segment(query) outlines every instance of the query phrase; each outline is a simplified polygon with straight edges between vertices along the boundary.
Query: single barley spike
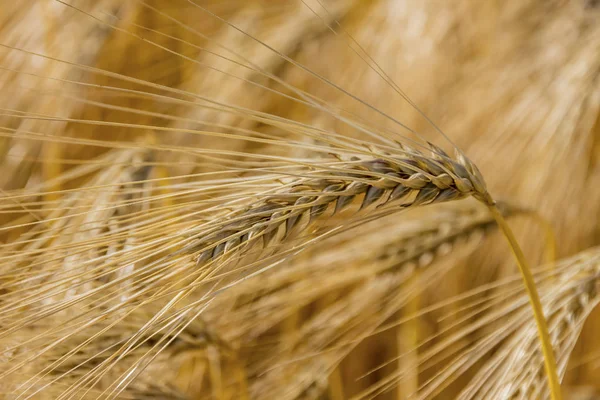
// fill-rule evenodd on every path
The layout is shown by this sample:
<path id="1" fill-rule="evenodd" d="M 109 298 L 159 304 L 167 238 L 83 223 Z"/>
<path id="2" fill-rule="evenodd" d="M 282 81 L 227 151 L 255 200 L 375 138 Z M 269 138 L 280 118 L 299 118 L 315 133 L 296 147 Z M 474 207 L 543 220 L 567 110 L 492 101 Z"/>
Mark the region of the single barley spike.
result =
<path id="1" fill-rule="evenodd" d="M 284 189 L 250 205 L 213 228 L 211 233 L 203 233 L 193 245 L 188 247 L 187 251 L 197 251 L 196 258 L 199 264 L 214 260 L 230 249 L 240 250 L 250 242 L 260 238 L 264 247 L 274 244 L 274 237 L 289 238 L 293 232 L 302 230 L 302 221 L 311 222 L 326 213 L 329 208 L 334 215 L 359 200 L 361 211 L 374 205 L 396 207 L 400 209 L 450 201 L 472 196 L 490 202 L 487 192 L 483 191 L 480 177 L 472 174 L 461 164 L 452 160 L 440 150 L 434 153 L 435 157 L 428 157 L 414 150 L 405 151 L 405 157 L 386 157 L 352 161 L 347 164 L 318 171 L 312 171 L 288 185 Z M 283 229 L 283 235 L 277 235 Z"/>

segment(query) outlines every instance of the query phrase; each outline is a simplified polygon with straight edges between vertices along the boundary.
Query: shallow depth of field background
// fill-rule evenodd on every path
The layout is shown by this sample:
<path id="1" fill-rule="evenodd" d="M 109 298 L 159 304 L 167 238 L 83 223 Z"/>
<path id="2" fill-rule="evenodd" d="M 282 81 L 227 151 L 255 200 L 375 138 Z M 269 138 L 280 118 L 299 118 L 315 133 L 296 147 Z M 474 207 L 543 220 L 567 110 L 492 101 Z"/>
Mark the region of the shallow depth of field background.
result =
<path id="1" fill-rule="evenodd" d="M 160 150 L 165 146 L 262 153 L 269 151 L 268 144 L 229 141 L 188 133 L 206 127 L 200 122 L 243 128 L 275 135 L 276 128 L 237 115 L 193 106 L 185 102 L 162 102 L 141 96 L 110 92 L 103 85 L 163 94 L 162 90 L 97 72 L 94 68 L 196 94 L 247 109 L 275 115 L 332 132 L 368 140 L 364 133 L 350 128 L 323 112 L 302 106 L 275 93 L 293 94 L 283 85 L 214 54 L 251 61 L 255 67 L 381 129 L 398 129 L 391 121 L 324 82 L 324 78 L 416 130 L 435 143 L 445 142 L 426 120 L 367 65 L 368 56 L 478 165 L 494 197 L 537 210 L 552 226 L 557 238 L 557 258 L 567 257 L 600 243 L 600 5 L 590 0 L 349 0 L 305 1 L 288 0 L 66 1 L 14 1 L 3 0 L 0 5 L 0 178 L 0 195 L 55 181 L 43 195 L 29 203 L 31 213 L 0 213 L 1 226 L 26 225 L 0 233 L 3 246 L 27 233 L 29 221 L 48 216 L 65 195 L 90 179 L 56 179 L 126 143 L 156 148 L 149 160 L 159 165 L 149 178 L 182 176 L 216 169 L 211 165 L 195 166 L 193 156 Z M 235 357 L 221 354 L 216 368 L 212 344 L 202 356 L 165 358 L 147 371 L 159 385 L 173 386 L 195 398 L 243 398 L 227 385 L 216 393 L 212 376 L 217 368 L 226 383 L 246 367 L 248 383 L 260 396 L 260 380 L 269 378 L 261 355 L 271 354 L 270 365 L 320 355 L 285 352 L 303 341 L 303 324 L 334 305 L 351 308 L 350 288 L 330 286 L 326 275 L 312 284 L 325 286 L 309 304 L 294 310 L 294 294 L 282 292 L 279 302 L 289 308 L 289 315 L 251 342 L 242 340 L 252 330 L 213 309 L 207 315 L 206 323 L 215 336 L 235 349 L 245 342 Z M 334 398 L 351 398 L 399 368 L 415 368 L 415 356 L 369 372 L 400 354 L 411 329 L 417 329 L 420 341 L 448 327 L 459 305 L 439 308 L 405 327 L 389 329 L 360 341 L 332 374 L 310 369 L 305 378 L 315 382 L 297 398 Z M 470 253 L 449 253 L 443 263 L 455 265 L 451 273 L 418 296 L 421 309 L 482 285 L 518 272 L 503 237 L 491 232 Z M 565 394 L 569 400 L 600 397 L 600 309 L 590 315 L 573 354 L 565 382 Z M 510 221 L 532 265 L 544 263 L 547 243 L 541 225 L 522 217 Z M 318 256 L 336 258 L 336 246 L 368 251 L 369 241 L 362 237 L 348 247 L 346 237 L 302 254 L 295 263 Z M 281 366 L 280 389 L 275 398 L 287 398 L 284 388 L 297 378 L 294 366 Z M 376 399 L 404 399 L 415 381 L 406 380 Z M 225 20 L 315 73 L 308 73 L 248 36 L 226 24 Z M 467 372 L 437 398 L 451 398 L 470 378 Z M 141 162 L 137 158 L 111 162 L 90 174 L 97 177 L 111 167 Z M 248 283 L 268 292 L 273 271 Z M 290 149 L 273 154 L 310 158 L 312 154 L 302 149 Z M 435 374 L 435 366 L 411 375 L 422 383 Z M 343 260 L 349 274 L 361 270 L 352 257 Z M 134 128 L 130 124 L 176 128 L 180 131 Z M 373 242 L 387 235 L 384 229 L 369 231 Z M 379 312 L 377 303 L 363 309 L 366 316 Z M 396 312 L 394 319 L 416 312 L 408 307 Z M 114 182 L 118 171 L 99 180 L 99 184 Z M 115 122 L 111 124 L 77 123 L 84 119 Z M 502 329 L 502 320 L 481 329 Z M 436 344 L 436 338 L 419 350 L 420 354 Z M 99 147 L 90 141 L 107 141 L 109 145 Z M 392 230 L 394 222 L 387 219 L 384 228 Z M 23 113 L 43 118 L 17 118 Z M 296 281 L 309 278 L 297 272 Z M 224 51 L 219 42 L 238 54 Z M 461 338 L 468 344 L 476 335 Z M 404 214 L 394 218 L 402 225 Z M 278 352 L 264 350 L 279 345 Z"/>

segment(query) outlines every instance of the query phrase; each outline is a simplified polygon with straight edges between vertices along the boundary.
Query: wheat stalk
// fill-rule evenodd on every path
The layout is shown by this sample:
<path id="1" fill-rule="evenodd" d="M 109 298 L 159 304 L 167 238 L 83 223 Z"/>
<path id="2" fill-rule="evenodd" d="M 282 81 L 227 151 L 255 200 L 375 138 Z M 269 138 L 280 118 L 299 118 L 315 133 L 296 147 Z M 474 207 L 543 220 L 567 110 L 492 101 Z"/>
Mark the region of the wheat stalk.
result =
<path id="1" fill-rule="evenodd" d="M 59 177 L 49 161 L 45 173 L 51 183 L 6 194 L 1 205 L 3 214 L 21 216 L 3 226 L 2 265 L 2 320 L 4 338 L 32 328 L 37 318 L 52 320 L 58 328 L 70 310 L 78 309 L 82 330 L 91 314 L 104 313 L 118 324 L 117 306 L 122 306 L 123 312 L 157 302 L 159 316 L 131 337 L 142 342 L 152 330 L 183 314 L 190 305 L 165 304 L 171 295 L 201 308 L 209 301 L 206 292 L 216 295 L 222 286 L 232 293 L 248 277 L 274 268 L 329 234 L 399 210 L 473 195 L 491 206 L 493 202 L 476 167 L 459 153 L 455 160 L 433 146 L 431 155 L 394 144 L 395 135 L 282 80 L 272 70 L 303 66 L 286 55 L 311 31 L 330 31 L 345 39 L 391 88 L 396 85 L 336 21 L 352 4 L 336 1 L 329 14 L 314 4 L 285 9 L 294 20 L 288 37 L 276 29 L 268 30 L 268 43 L 275 43 L 280 52 L 264 46 L 250 34 L 238 39 L 243 49 L 234 54 L 237 65 L 231 69 L 224 57 L 214 62 L 212 52 L 200 61 L 215 64 L 210 77 L 242 71 L 240 82 L 228 74 L 225 85 L 197 74 L 185 91 L 153 83 L 139 90 L 145 80 L 124 79 L 116 86 L 100 84 L 93 88 L 124 97 L 129 96 L 192 109 L 181 119 L 172 110 L 145 112 L 139 102 L 135 107 L 114 106 L 107 100 L 93 101 L 82 91 L 58 95 L 62 85 L 74 85 L 78 74 L 117 80 L 125 75 L 58 62 L 73 50 L 44 57 L 42 49 L 18 53 L 60 66 L 57 81 L 38 72 L 14 71 L 15 76 L 49 80 L 51 95 L 108 112 L 125 113 L 134 123 L 76 117 L 78 108 L 31 107 L 22 113 L 15 104 L 6 106 L 2 137 L 19 137 L 24 143 L 49 144 L 44 160 L 62 157 L 61 145 L 136 147 L 126 140 L 106 141 L 43 135 L 48 126 L 60 123 L 70 133 L 82 126 L 99 133 L 121 129 L 154 130 L 166 135 L 164 141 L 138 144 L 160 154 L 155 158 L 175 169 L 180 158 L 164 155 L 171 152 L 194 159 L 191 169 L 213 168 L 224 175 L 242 178 L 204 181 L 210 174 L 189 172 L 190 185 L 171 183 L 131 169 L 108 168 L 85 191 L 102 186 L 111 192 L 90 201 L 85 194 L 60 189 L 81 183 L 76 179 L 68 183 L 69 171 Z M 336 130 L 316 128 L 244 108 L 259 100 L 263 91 L 278 96 L 284 93 L 293 104 L 307 107 L 388 145 L 379 147 L 341 137 Z M 201 64 L 181 48 L 173 50 L 164 45 L 170 40 L 198 51 L 202 48 L 189 38 L 197 36 L 192 26 L 172 17 L 168 22 L 191 35 L 183 42 L 150 24 L 132 23 L 127 13 L 94 22 L 125 36 L 134 43 L 141 40 L 195 67 Z M 233 10 L 220 4 L 217 21 L 227 27 L 217 41 L 203 36 L 201 44 L 215 45 L 209 51 L 223 50 L 219 43 L 249 15 L 257 25 L 266 25 L 258 8 L 230 19 Z M 123 158 L 103 158 L 105 167 L 112 162 L 153 164 L 155 159 L 131 153 Z M 336 214 L 351 203 L 363 212 L 346 220 Z M 151 9 L 150 15 L 165 17 L 171 10 L 142 3 L 141 9 Z M 10 158 L 23 165 L 30 163 L 14 145 Z M 179 147 L 169 143 L 177 134 L 195 139 Z M 95 6 L 84 11 L 70 5 L 69 11 L 98 18 Z M 250 87 L 254 90 L 242 107 L 231 105 Z M 290 148 L 310 157 L 302 159 L 288 157 Z M 333 153 L 342 160 L 312 158 L 316 155 Z M 539 324 L 544 331 L 539 301 L 534 303 Z M 160 123 L 140 124 L 136 119 L 155 118 Z M 5 48 L 15 54 L 21 43 L 10 43 Z M 251 129 L 252 124 L 266 124 L 269 130 Z M 106 299 L 114 308 L 95 307 Z M 334 88 L 334 84 L 314 75 L 325 86 Z M 221 96 L 222 102 L 195 94 Z M 188 147 L 190 143 L 199 143 L 198 153 Z M 208 11 L 201 14 L 207 20 L 215 20 Z M 261 85 L 268 79 L 280 86 Z M 376 14 L 380 4 L 367 9 Z M 195 129 L 198 124 L 215 131 Z M 164 120 L 177 126 L 162 127 Z M 204 10 L 192 2 L 190 9 Z M 97 52 L 97 46 L 90 46 L 89 53 Z M 264 152 L 260 145 L 274 146 Z M 359 156 L 353 160 L 339 154 Z M 525 258 L 517 251 L 520 265 Z M 546 341 L 546 359 L 551 358 Z M 254 251 L 257 260 L 248 261 Z M 243 183 L 250 176 L 254 181 Z"/>
<path id="2" fill-rule="evenodd" d="M 462 164 L 451 160 L 437 149 L 432 154 L 432 158 L 428 158 L 414 151 L 406 152 L 407 158 L 401 159 L 389 158 L 363 161 L 344 166 L 332 168 L 328 171 L 307 174 L 308 176 L 289 183 L 285 189 L 268 196 L 266 200 L 250 205 L 247 210 L 233 215 L 220 226 L 217 233 L 204 236 L 194 246 L 201 249 L 198 258 L 199 263 L 210 261 L 258 236 L 262 236 L 265 247 L 271 243 L 271 239 L 278 234 L 284 238 L 289 237 L 301 220 L 312 221 L 326 213 L 330 207 L 334 215 L 349 206 L 355 198 L 360 197 L 360 209 L 367 208 L 375 203 L 379 206 L 390 205 L 400 209 L 443 202 L 462 198 L 471 195 L 481 198 L 489 198 L 480 178 L 470 164 Z M 310 178 L 314 174 L 318 178 Z"/>

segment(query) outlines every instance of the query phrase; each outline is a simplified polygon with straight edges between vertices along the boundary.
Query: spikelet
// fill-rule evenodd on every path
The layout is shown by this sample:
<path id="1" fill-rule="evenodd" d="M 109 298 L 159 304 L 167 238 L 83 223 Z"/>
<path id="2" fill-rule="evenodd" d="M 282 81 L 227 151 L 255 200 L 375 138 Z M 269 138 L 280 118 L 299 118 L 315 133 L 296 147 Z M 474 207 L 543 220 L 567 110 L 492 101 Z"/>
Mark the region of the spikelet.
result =
<path id="1" fill-rule="evenodd" d="M 465 232 L 473 230 L 469 243 L 493 225 L 488 216 L 463 226 L 474 214 L 451 219 L 450 225 L 426 218 L 444 202 L 471 197 L 493 204 L 478 169 L 458 150 L 453 157 L 426 141 L 441 139 L 432 120 L 442 121 L 499 189 L 538 207 L 564 227 L 576 214 L 582 229 L 559 229 L 568 251 L 592 241 L 598 193 L 590 183 L 598 173 L 594 135 L 598 106 L 597 10 L 591 2 L 512 1 L 500 9 L 472 0 L 448 4 L 424 1 L 381 1 L 223 2 L 188 1 L 92 2 L 63 0 L 1 7 L 2 115 L 0 138 L 0 304 L 1 390 L 22 399 L 34 393 L 45 398 L 181 397 L 188 394 L 217 397 L 283 393 L 276 374 L 285 372 L 293 394 L 311 399 L 330 389 L 332 399 L 342 398 L 343 378 L 328 377 L 358 343 L 426 288 L 442 258 L 444 272 L 463 259 Z M 520 387 L 523 393 L 537 392 L 543 383 L 525 297 L 515 296 L 512 309 L 482 310 L 490 315 L 475 324 L 465 321 L 464 338 L 492 328 L 495 318 L 511 317 L 506 334 L 526 325 L 528 330 L 509 345 L 527 353 L 532 364 Z M 445 375 L 443 349 L 424 338 L 415 380 L 439 373 L 420 387 L 424 397 L 442 391 L 470 364 L 457 355 L 457 369 Z M 200 368 L 199 389 L 163 381 L 178 379 L 160 371 L 177 370 L 181 347 L 210 361 Z M 503 247 L 501 257 L 489 252 L 491 262 L 473 262 L 469 269 L 479 276 L 493 275 L 507 250 Z M 474 359 L 511 338 L 497 334 L 488 344 L 469 347 Z M 406 370 L 364 393 L 366 397 L 388 392 Z M 399 240 L 389 233 L 402 224 L 416 224 L 416 230 Z M 428 119 L 393 81 L 398 80 L 426 108 Z M 565 313 L 556 311 L 549 322 L 552 329 L 564 330 Z M 210 345 L 202 347 L 179 338 L 205 335 Z M 569 346 L 554 338 L 562 368 Z M 500 373 L 489 384 L 508 391 Z M 503 24 L 500 41 L 492 23 L 472 23 L 491 20 Z M 407 214 L 425 206 L 426 214 L 414 219 Z M 456 284 L 466 289 L 475 279 L 466 278 Z M 249 386 L 235 375 L 250 373 Z M 527 243 L 540 242 L 530 234 Z"/>

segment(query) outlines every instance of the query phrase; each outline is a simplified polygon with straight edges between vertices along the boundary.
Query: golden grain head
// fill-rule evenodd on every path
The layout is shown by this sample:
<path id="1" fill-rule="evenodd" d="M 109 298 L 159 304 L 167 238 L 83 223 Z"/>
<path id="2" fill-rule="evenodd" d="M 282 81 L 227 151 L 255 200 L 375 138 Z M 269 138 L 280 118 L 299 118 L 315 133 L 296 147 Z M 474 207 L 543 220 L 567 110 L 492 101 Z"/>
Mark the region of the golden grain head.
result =
<path id="1" fill-rule="evenodd" d="M 600 14 L 596 2 L 576 0 L 453 1 L 328 0 L 270 1 L 162 0 L 120 1 L 41 0 L 0 6 L 0 397 L 19 399 L 303 399 L 558 398 L 579 399 L 598 389 L 598 241 L 600 97 Z M 526 293 L 502 233 L 508 238 L 528 286 Z"/>

